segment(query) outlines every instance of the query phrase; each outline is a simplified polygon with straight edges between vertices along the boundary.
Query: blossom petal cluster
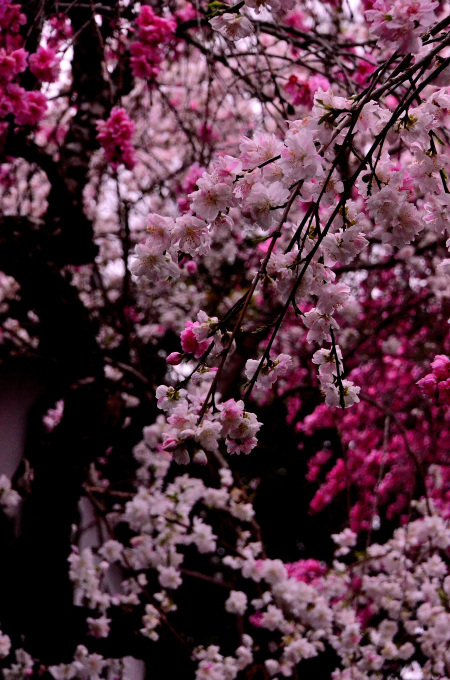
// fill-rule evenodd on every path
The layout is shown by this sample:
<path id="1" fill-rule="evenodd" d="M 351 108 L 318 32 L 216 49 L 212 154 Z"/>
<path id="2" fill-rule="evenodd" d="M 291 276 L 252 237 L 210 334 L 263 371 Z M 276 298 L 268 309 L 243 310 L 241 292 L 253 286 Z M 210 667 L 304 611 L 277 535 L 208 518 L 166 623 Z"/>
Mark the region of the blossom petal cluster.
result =
<path id="1" fill-rule="evenodd" d="M 36 126 L 43 118 L 47 107 L 46 96 L 38 90 L 28 90 L 19 84 L 20 77 L 28 68 L 32 71 L 42 59 L 45 48 L 38 48 L 37 52 L 31 55 L 23 48 L 24 40 L 20 32 L 21 28 L 26 22 L 26 17 L 20 10 L 20 6 L 6 0 L 2 5 L 0 19 L 0 135 L 9 127 L 9 119 L 13 119 L 15 126 Z M 57 75 L 57 65 L 54 54 L 49 54 L 49 60 L 47 64 L 51 69 L 41 73 L 38 69 L 35 75 L 42 80 L 41 75 Z M 50 73 L 52 67 L 54 71 Z"/>
<path id="2" fill-rule="evenodd" d="M 164 56 L 164 46 L 170 44 L 173 40 L 176 28 L 176 21 L 171 17 L 163 17 L 156 14 L 150 5 L 143 5 L 137 18 L 136 23 L 138 27 L 138 40 L 131 43 L 130 47 L 131 57 L 131 66 L 132 72 L 135 78 L 151 81 L 159 74 Z"/>
<path id="3" fill-rule="evenodd" d="M 136 163 L 135 152 L 132 142 L 134 130 L 134 125 L 124 108 L 113 107 L 107 120 L 105 121 L 97 121 L 97 139 L 105 151 L 105 157 L 111 166 L 115 171 L 121 163 L 129 170 L 133 169 Z"/>
<path id="4" fill-rule="evenodd" d="M 417 383 L 426 395 L 432 398 L 436 397 L 437 401 L 443 406 L 450 405 L 450 358 L 444 355 L 437 355 L 431 364 L 432 372 L 428 374 Z"/>

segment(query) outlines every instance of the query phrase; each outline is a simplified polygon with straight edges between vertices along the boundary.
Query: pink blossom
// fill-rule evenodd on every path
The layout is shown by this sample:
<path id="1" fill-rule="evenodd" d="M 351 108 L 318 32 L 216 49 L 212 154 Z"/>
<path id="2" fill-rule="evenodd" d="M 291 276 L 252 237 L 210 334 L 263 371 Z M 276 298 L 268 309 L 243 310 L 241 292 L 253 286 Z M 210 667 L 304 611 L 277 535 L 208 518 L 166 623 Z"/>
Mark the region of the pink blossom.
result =
<path id="1" fill-rule="evenodd" d="M 195 274 L 197 271 L 197 264 L 192 260 L 188 260 L 185 264 L 184 266 L 187 272 L 191 275 Z"/>
<path id="2" fill-rule="evenodd" d="M 193 354 L 195 358 L 200 358 L 205 352 L 211 344 L 209 340 L 206 340 L 199 342 L 195 333 L 195 326 L 196 322 L 187 321 L 185 329 L 180 335 L 181 343 L 183 351 L 189 354 Z"/>
<path id="3" fill-rule="evenodd" d="M 214 220 L 218 215 L 220 211 L 224 211 L 231 202 L 231 188 L 225 183 L 216 181 L 213 174 L 213 176 L 204 175 L 197 183 L 199 190 L 190 194 L 192 210 L 201 218 L 209 222 Z"/>
<path id="4" fill-rule="evenodd" d="M 417 382 L 419 386 L 426 395 L 431 398 L 436 398 L 442 406 L 450 404 L 450 359 L 444 355 L 437 355 L 431 364 L 432 372 Z"/>
<path id="5" fill-rule="evenodd" d="M 174 19 L 170 17 L 166 18 L 158 16 L 149 5 L 143 5 L 136 22 L 139 28 L 138 33 L 139 40 L 131 44 L 130 48 L 131 56 L 131 66 L 134 77 L 146 80 L 150 80 L 156 77 L 160 70 L 160 65 L 164 56 L 162 48 L 173 40 L 177 25 Z"/>
<path id="6" fill-rule="evenodd" d="M 179 365 L 183 359 L 183 354 L 182 354 L 178 352 L 173 352 L 168 355 L 166 360 L 167 364 L 172 365 Z"/>
<path id="7" fill-rule="evenodd" d="M 23 39 L 19 29 L 26 24 L 26 16 L 20 10 L 20 5 L 4 0 L 0 5 L 0 21 L 1 39 L 4 46 L 7 50 L 14 50 L 22 47 Z"/>
<path id="8" fill-rule="evenodd" d="M 280 162 L 280 166 L 288 177 L 296 181 L 303 179 L 310 179 L 316 175 L 322 168 L 321 159 L 317 152 L 311 133 L 306 130 L 301 130 L 297 132 L 289 132 L 286 138 L 286 147 L 282 151 L 282 158 Z"/>
<path id="9" fill-rule="evenodd" d="M 161 55 L 160 50 L 156 47 L 138 42 L 130 44 L 131 59 L 130 60 L 133 76 L 144 80 L 150 80 L 156 77 L 160 70 Z"/>
<path id="10" fill-rule="evenodd" d="M 274 217 L 273 210 L 282 206 L 289 197 L 289 191 L 279 182 L 274 182 L 267 187 L 260 182 L 254 184 L 246 200 L 246 208 L 249 210 L 252 217 L 262 229 L 266 230 L 272 225 Z"/>
<path id="11" fill-rule="evenodd" d="M 352 382 L 345 379 L 341 381 L 342 385 L 342 390 L 333 382 L 328 382 L 322 381 L 321 385 L 325 396 L 325 402 L 328 406 L 337 407 L 341 406 L 341 399 L 344 403 L 344 408 L 347 408 L 360 401 L 358 395 L 361 389 L 359 386 L 355 386 Z"/>
<path id="12" fill-rule="evenodd" d="M 17 106 L 15 113 L 15 120 L 17 125 L 35 126 L 41 121 L 45 114 L 47 107 L 47 103 L 45 95 L 38 91 L 23 91 L 22 97 L 20 101 L 20 106 Z M 8 94 L 11 95 L 12 88 L 19 86 L 10 85 L 8 88 Z M 18 95 L 18 90 L 14 93 Z"/>
<path id="13" fill-rule="evenodd" d="M 97 120 L 97 139 L 105 151 L 105 156 L 113 169 L 116 170 L 122 162 L 128 170 L 132 170 L 136 162 L 135 156 L 135 152 L 132 141 L 134 130 L 134 123 L 130 120 L 124 108 L 113 107 L 109 117 L 106 121 Z"/>
<path id="14" fill-rule="evenodd" d="M 294 73 L 289 78 L 288 82 L 285 86 L 285 89 L 292 99 L 293 106 L 303 106 L 309 108 L 311 108 L 313 104 L 315 92 L 320 88 L 327 90 L 330 86 L 330 84 L 326 77 L 320 75 L 311 77 L 307 80 L 301 81 Z"/>
<path id="15" fill-rule="evenodd" d="M 236 591 L 232 590 L 225 604 L 225 608 L 229 613 L 239 615 L 244 615 L 247 608 L 247 596 L 244 592 L 240 591 Z"/>
<path id="16" fill-rule="evenodd" d="M 378 37 L 381 45 L 395 49 L 405 53 L 409 52 L 416 53 L 420 50 L 421 45 L 420 34 L 437 19 L 433 11 L 438 5 L 438 1 L 422 0 L 397 0 L 393 2 L 386 0 L 376 0 L 373 4 L 373 8 L 366 11 L 366 20 L 371 23 L 371 32 Z"/>
<path id="17" fill-rule="evenodd" d="M 171 234 L 175 226 L 174 220 L 157 214 L 158 213 L 151 213 L 147 219 L 147 223 L 146 232 L 150 237 L 153 244 L 161 248 L 161 250 L 166 250 L 171 246 L 172 240 Z"/>
<path id="18" fill-rule="evenodd" d="M 174 243 L 178 243 L 179 250 L 190 255 L 203 254 L 207 253 L 210 249 L 211 237 L 206 222 L 191 215 L 187 214 L 176 219 L 172 234 Z"/>
<path id="19" fill-rule="evenodd" d="M 240 158 L 244 168 L 253 168 L 279 155 L 283 148 L 283 143 L 273 134 L 258 132 L 252 138 L 242 137 L 239 148 L 241 152 Z"/>
<path id="20" fill-rule="evenodd" d="M 450 376 L 450 358 L 444 355 L 437 355 L 431 364 L 433 372 L 437 379 L 442 380 L 447 380 Z"/>
<path id="21" fill-rule="evenodd" d="M 270 389 L 274 382 L 281 376 L 285 375 L 289 367 L 292 363 L 292 356 L 285 354 L 281 354 L 274 360 L 264 360 L 263 364 L 259 372 L 256 384 L 261 387 L 266 389 Z M 249 359 L 246 363 L 245 370 L 245 374 L 248 380 L 252 379 L 261 361 Z"/>
<path id="22" fill-rule="evenodd" d="M 49 48 L 56 49 L 60 46 L 61 43 L 71 38 L 73 34 L 72 26 L 68 17 L 61 13 L 56 16 L 51 17 L 49 23 L 52 29 L 51 35 L 47 38 L 47 44 Z"/>
<path id="23" fill-rule="evenodd" d="M 29 59 L 30 69 L 34 76 L 40 80 L 46 82 L 54 82 L 57 78 L 59 73 L 60 67 L 59 61 L 54 50 L 52 48 L 40 46 L 35 54 L 32 54 Z"/>
<path id="24" fill-rule="evenodd" d="M 340 307 L 346 304 L 351 292 L 349 286 L 343 283 L 339 283 L 335 284 L 331 283 L 327 283 L 323 287 L 317 303 L 317 309 L 319 313 L 326 316 L 331 314 Z"/>
<path id="25" fill-rule="evenodd" d="M 140 10 L 140 13 L 136 21 L 139 28 L 139 37 L 141 41 L 151 44 L 164 44 L 170 42 L 176 30 L 176 22 L 171 18 L 164 18 L 156 15 L 151 6 L 147 5 L 143 5 Z"/>
<path id="26" fill-rule="evenodd" d="M 5 84 L 12 81 L 19 73 L 25 72 L 27 66 L 27 61 L 28 53 L 22 48 L 11 51 L 0 48 L 0 82 Z"/>
<path id="27" fill-rule="evenodd" d="M 253 34 L 253 26 L 249 19 L 239 14 L 225 13 L 213 18 L 209 22 L 213 29 L 221 33 L 226 38 L 230 40 L 238 40 Z"/>
<path id="28" fill-rule="evenodd" d="M 130 266 L 130 271 L 137 277 L 144 277 L 151 281 L 159 280 L 167 277 L 178 278 L 180 274 L 178 266 L 173 262 L 170 254 L 162 252 L 161 248 L 158 244 L 154 244 L 150 238 L 144 243 L 136 245 L 132 258 Z"/>
<path id="29" fill-rule="evenodd" d="M 311 342 L 315 341 L 321 343 L 325 340 L 330 340 L 330 326 L 335 330 L 339 328 L 337 322 L 330 316 L 325 314 L 321 314 L 318 309 L 312 309 L 304 314 L 302 318 L 305 325 L 310 329 L 307 336 L 308 341 Z"/>

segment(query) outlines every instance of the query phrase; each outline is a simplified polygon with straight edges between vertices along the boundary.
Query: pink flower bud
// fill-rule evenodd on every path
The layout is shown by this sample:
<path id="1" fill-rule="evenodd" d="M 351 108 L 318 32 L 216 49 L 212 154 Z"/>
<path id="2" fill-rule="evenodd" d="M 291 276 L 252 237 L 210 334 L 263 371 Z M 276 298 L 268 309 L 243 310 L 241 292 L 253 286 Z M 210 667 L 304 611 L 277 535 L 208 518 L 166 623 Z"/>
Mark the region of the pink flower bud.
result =
<path id="1" fill-rule="evenodd" d="M 192 260 L 188 260 L 190 261 L 186 262 L 185 267 L 186 271 L 191 275 L 195 274 L 197 270 L 197 264 Z"/>
<path id="2" fill-rule="evenodd" d="M 174 438 L 170 437 L 165 441 L 162 448 L 166 451 L 171 452 L 175 451 L 178 447 L 178 443 L 177 442 Z"/>
<path id="3" fill-rule="evenodd" d="M 200 450 L 201 451 L 197 451 L 193 458 L 193 462 L 197 464 L 204 465 L 206 465 L 208 461 L 207 457 L 204 451 Z"/>
<path id="4" fill-rule="evenodd" d="M 184 354 L 177 352 L 173 352 L 167 357 L 166 362 L 170 365 L 174 365 L 172 366 L 179 365 L 184 358 Z"/>

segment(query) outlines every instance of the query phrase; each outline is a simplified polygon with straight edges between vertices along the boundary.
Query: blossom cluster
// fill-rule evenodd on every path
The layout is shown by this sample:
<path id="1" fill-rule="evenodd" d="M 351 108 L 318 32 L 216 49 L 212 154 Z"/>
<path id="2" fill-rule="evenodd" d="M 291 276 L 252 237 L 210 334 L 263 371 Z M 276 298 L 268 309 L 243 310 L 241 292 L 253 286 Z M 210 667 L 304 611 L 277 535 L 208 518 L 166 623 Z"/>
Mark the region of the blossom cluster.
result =
<path id="1" fill-rule="evenodd" d="M 20 7 L 7 1 L 2 4 L 0 19 L 0 121 L 12 115 L 16 126 L 35 126 L 42 118 L 46 109 L 46 100 L 44 95 L 36 90 L 29 91 L 17 83 L 18 76 L 27 70 L 28 64 L 28 54 L 23 47 L 23 39 L 19 29 L 27 22 L 24 14 L 20 12 Z M 0 132 L 5 132 L 8 127 L 8 122 L 0 122 Z M 31 58 L 37 58 L 35 54 Z"/>
<path id="2" fill-rule="evenodd" d="M 358 537 L 348 529 L 332 537 L 338 547 L 331 568 L 313 559 L 284 564 L 281 560 L 267 558 L 259 541 L 244 526 L 236 530 L 236 547 L 222 555 L 219 582 L 225 572 L 238 587 L 231 587 L 224 599 L 225 610 L 231 616 L 240 617 L 242 624 L 241 643 L 234 655 L 224 654 L 219 646 L 196 647 L 192 654 L 197 666 L 196 680 L 205 680 L 212 675 L 220 680 L 235 679 L 239 672 L 255 663 L 255 648 L 270 677 L 292 677 L 301 660 L 317 657 L 331 646 L 337 657 L 333 678 L 368 680 L 377 674 L 383 677 L 394 669 L 415 669 L 423 680 L 445 675 L 449 666 L 450 614 L 446 605 L 450 591 L 450 574 L 446 558 L 450 537 L 448 524 L 436 513 L 428 514 L 423 502 L 416 507 L 423 516 L 396 530 L 392 538 L 383 544 L 373 544 L 348 567 Z M 177 593 L 190 574 L 186 547 L 193 545 L 200 554 L 215 556 L 219 539 L 205 517 L 205 510 L 229 514 L 249 528 L 253 517 L 242 490 L 236 488 L 230 469 L 220 468 L 218 485 L 209 486 L 200 479 L 185 474 L 174 478 L 170 475 L 171 457 L 162 446 L 164 422 L 160 421 L 144 429 L 144 441 L 135 447 L 134 455 L 139 464 L 137 491 L 119 513 L 115 510 L 108 519 L 112 528 L 125 523 L 131 531 L 130 538 L 123 542 L 111 537 L 97 549 L 74 550 L 70 558 L 71 574 L 78 600 L 95 613 L 88 621 L 91 635 L 105 637 L 118 607 L 125 606 L 141 612 L 142 622 L 141 635 L 156 643 L 168 617 L 177 610 Z M 80 677 L 89 663 L 99 674 L 114 662 L 79 646 L 71 664 L 50 667 L 49 672 L 58 680 L 71 667 L 71 677 Z M 122 577 L 120 588 L 105 590 L 109 569 L 126 566 L 127 578 Z M 148 582 L 155 575 L 161 588 L 149 598 Z M 279 640 L 279 644 L 266 643 L 274 636 Z"/>
<path id="3" fill-rule="evenodd" d="M 270 676 L 290 677 L 301 660 L 318 656 L 327 643 L 332 646 L 339 658 L 340 666 L 332 673 L 332 678 L 370 678 L 375 673 L 385 673 L 395 665 L 419 667 L 421 678 L 430 678 L 437 674 L 445 674 L 448 667 L 449 613 L 439 594 L 441 587 L 446 594 L 449 586 L 448 566 L 442 554 L 448 539 L 448 528 L 438 516 L 418 520 L 395 532 L 393 539 L 384 545 L 372 545 L 364 558 L 349 571 L 338 556 L 348 554 L 356 536 L 350 532 L 334 537 L 339 546 L 332 569 L 327 570 L 313 562 L 285 565 L 280 560 L 259 559 L 255 543 L 242 550 L 243 557 L 225 557 L 224 561 L 230 568 L 240 571 L 245 579 L 260 584 L 260 596 L 250 603 L 256 611 L 248 617 L 255 627 L 281 633 L 280 656 L 265 659 L 265 665 Z M 231 593 L 228 608 L 242 615 L 246 610 L 246 600 Z M 408 574 L 406 581 L 402 581 L 406 565 Z"/>
<path id="4" fill-rule="evenodd" d="M 432 398 L 436 398 L 439 403 L 443 406 L 450 405 L 450 358 L 444 355 L 437 355 L 431 364 L 432 372 L 428 374 L 417 383 L 426 395 Z"/>
<path id="5" fill-rule="evenodd" d="M 258 385 L 262 388 L 271 388 L 274 383 L 280 376 L 284 376 L 292 363 L 292 356 L 285 354 L 279 354 L 275 360 L 264 360 L 261 365 L 256 383 Z M 249 359 L 246 363 L 245 370 L 245 374 L 248 380 L 252 380 L 256 373 L 261 362 L 257 360 Z"/>
<path id="6" fill-rule="evenodd" d="M 187 464 L 191 458 L 197 463 L 206 463 L 207 459 L 206 453 L 218 453 L 220 440 L 224 439 L 228 454 L 250 453 L 257 444 L 256 435 L 261 426 L 254 414 L 246 410 L 243 401 L 231 399 L 222 404 L 217 402 L 215 414 L 204 408 L 210 380 L 214 380 L 215 370 L 202 375 L 202 381 L 192 390 L 178 389 L 161 385 L 157 388 L 156 393 L 159 408 L 167 412 L 167 428 L 164 433 L 165 439 L 163 445 L 164 450 L 171 452 L 178 463 Z"/>
<path id="7" fill-rule="evenodd" d="M 134 77 L 149 81 L 153 80 L 159 73 L 164 55 L 164 47 L 172 42 L 176 28 L 176 21 L 170 16 L 166 18 L 156 15 L 151 6 L 147 5 L 143 5 L 137 18 L 136 23 L 138 27 L 138 40 L 130 44 L 131 60 L 131 69 Z"/>
<path id="8" fill-rule="evenodd" d="M 366 19 L 370 24 L 371 31 L 379 38 L 380 46 L 397 49 L 403 53 L 418 53 L 422 45 L 421 37 L 428 27 L 435 23 L 436 17 L 434 10 L 438 7 L 438 1 L 402 0 L 394 3 L 383 0 L 376 0 L 373 4 L 372 9 L 368 9 L 365 14 Z"/>
<path id="9" fill-rule="evenodd" d="M 235 41 L 249 36 L 254 33 L 254 27 L 252 21 L 252 11 L 258 14 L 263 10 L 270 11 L 274 18 L 279 20 L 288 12 L 294 8 L 295 4 L 294 0 L 246 0 L 243 4 L 242 13 L 222 11 L 208 21 L 211 27 L 228 40 Z"/>
<path id="10" fill-rule="evenodd" d="M 310 505 L 310 512 L 319 512 L 336 502 L 351 488 L 354 498 L 349 518 L 351 528 L 356 532 L 376 530 L 386 520 L 391 521 L 396 518 L 407 522 L 409 502 L 419 488 L 425 488 L 444 518 L 449 518 L 449 486 L 450 474 L 446 462 L 448 455 L 449 424 L 445 409 L 434 403 L 431 407 L 424 398 L 422 408 L 417 408 L 420 391 L 416 384 L 421 371 L 409 357 L 421 346 L 421 337 L 416 335 L 396 345 L 390 338 L 389 346 L 394 355 L 385 355 L 379 365 L 373 359 L 366 366 L 353 369 L 351 374 L 362 388 L 368 401 L 361 402 L 339 418 L 324 403 L 296 424 L 296 430 L 305 437 L 316 436 L 325 428 L 335 429 L 340 439 L 340 444 L 345 453 L 345 461 L 334 453 L 329 444 L 320 444 L 317 451 L 308 461 L 308 480 L 319 485 Z M 437 378 L 432 373 L 423 380 L 429 395 L 435 403 Z M 392 414 L 392 408 L 400 420 L 386 422 L 387 412 Z M 447 362 L 445 358 L 437 362 L 444 371 Z M 388 351 L 388 342 L 383 340 L 381 350 Z M 408 422 L 407 433 L 401 426 L 401 422 Z M 425 407 L 429 413 L 429 418 L 424 417 Z M 321 441 L 330 439 L 328 433 Z"/>
<path id="11" fill-rule="evenodd" d="M 292 123 L 283 143 L 272 134 L 258 133 L 253 139 L 245 138 L 241 141 L 239 158 L 224 155 L 214 162 L 211 172 L 204 172 L 197 182 L 198 189 L 190 195 L 192 213 L 173 219 L 150 215 L 148 231 L 151 237 L 137 245 L 131 265 L 132 274 L 150 279 L 178 275 L 175 263 L 186 253 L 192 257 L 206 254 L 210 249 L 212 235 L 219 230 L 232 228 L 237 210 L 248 224 L 265 232 L 275 226 L 288 202 L 293 186 L 298 197 L 296 203 L 297 209 L 309 202 L 320 200 L 324 206 L 323 218 L 325 223 L 315 236 L 305 233 L 300 249 L 295 242 L 284 254 L 276 250 L 266 264 L 267 271 L 275 282 L 281 295 L 295 291 L 295 301 L 299 305 L 305 296 L 313 294 L 317 297 L 316 306 L 304 314 L 304 321 L 309 329 L 308 341 L 331 342 L 330 328 L 339 328 L 333 317 L 335 311 L 345 306 L 350 297 L 350 288 L 342 283 L 335 283 L 334 264 L 351 262 L 366 246 L 364 218 L 355 201 L 347 200 L 344 214 L 337 212 L 336 205 L 344 186 L 332 167 L 332 158 L 326 151 L 333 138 L 344 132 L 329 130 L 323 120 L 323 111 L 335 108 L 351 112 L 352 102 L 334 96 L 330 90 L 324 92 L 319 88 L 316 94 L 315 117 Z M 328 404 L 349 406 L 358 400 L 357 391 L 349 381 L 343 382 L 342 371 L 320 372 Z M 368 104 L 367 118 L 360 114 L 357 123 L 363 133 L 371 126 L 381 128 L 387 113 L 373 102 Z M 193 354 L 198 358 L 204 352 L 204 348 Z M 333 220 L 333 231 L 325 219 Z"/>
<path id="12" fill-rule="evenodd" d="M 26 16 L 20 10 L 20 5 L 14 4 L 9 0 L 4 1 L 0 10 L 0 121 L 12 116 L 15 126 L 35 127 L 43 118 L 47 108 L 46 96 L 38 89 L 28 90 L 19 84 L 20 76 L 28 70 L 39 82 L 54 82 L 58 77 L 60 70 L 60 60 L 52 45 L 39 45 L 34 53 L 30 54 L 24 49 L 24 38 L 21 32 L 22 27 L 26 24 Z M 5 132 L 8 127 L 8 122 L 0 122 L 0 131 Z"/>
<path id="13" fill-rule="evenodd" d="M 54 82 L 58 77 L 60 69 L 60 64 L 55 51 L 52 47 L 39 46 L 36 52 L 29 57 L 30 70 L 37 79 L 44 82 Z"/>
<path id="14" fill-rule="evenodd" d="M 351 285 L 336 276 L 335 270 L 348 266 L 363 255 L 369 244 L 369 234 L 389 249 L 403 249 L 420 236 L 425 227 L 438 239 L 449 232 L 444 216 L 449 197 L 444 179 L 449 168 L 445 146 L 432 140 L 441 138 L 449 103 L 447 88 L 427 90 L 420 104 L 409 108 L 407 115 L 394 119 L 386 102 L 367 100 L 361 105 L 336 94 L 325 82 L 315 92 L 311 115 L 291 123 L 284 140 L 270 133 L 259 133 L 241 140 L 239 157 L 221 156 L 197 181 L 197 190 L 190 194 L 190 213 L 174 220 L 154 215 L 148 219 L 164 222 L 164 229 L 137 247 L 131 271 L 152 281 L 158 276 L 179 276 L 173 261 L 181 261 L 186 251 L 191 257 L 207 255 L 217 233 L 232 229 L 238 220 L 252 234 L 268 233 L 273 239 L 269 256 L 262 259 L 259 275 L 266 274 L 273 290 L 282 302 L 291 301 L 307 330 L 306 341 L 324 344 L 313 356 L 326 405 L 346 407 L 358 403 L 360 388 L 344 377 L 342 350 L 333 338 L 340 325 L 335 317 L 345 316 L 347 307 L 356 306 Z M 415 474 L 408 473 L 411 484 L 394 498 L 395 489 L 401 489 L 406 470 L 414 469 L 414 453 L 400 435 L 393 436 L 388 453 L 382 450 L 379 428 L 373 452 L 367 458 L 367 444 L 359 435 L 346 437 L 351 446 L 350 465 L 338 460 L 313 501 L 312 509 L 321 509 L 345 489 L 351 475 L 363 491 L 351 511 L 352 527 L 358 530 L 370 528 L 377 503 L 388 504 L 388 519 L 400 513 L 408 504 L 414 489 Z M 213 347 L 219 352 L 227 343 L 217 344 L 219 319 L 206 317 L 196 322 L 188 321 L 180 337 L 184 354 L 171 353 L 168 363 L 175 365 L 188 355 L 200 360 Z M 336 151 L 350 133 L 362 149 L 373 136 L 386 141 L 373 168 L 371 150 L 359 167 L 352 196 L 346 195 L 343 179 L 337 170 Z M 246 377 L 259 388 L 270 389 L 277 376 L 276 362 L 264 354 L 261 360 L 247 360 Z M 203 237 L 188 245 L 175 239 L 177 222 L 194 221 Z M 407 170 L 400 167 L 389 151 L 399 144 L 404 145 L 413 161 Z M 311 461 L 310 477 L 316 479 L 329 454 Z M 376 474 L 384 466 L 390 467 L 392 473 L 378 486 Z M 436 484 L 431 487 L 439 504 L 443 497 Z M 368 469 L 365 483 L 361 484 L 361 466 Z M 157 267 L 153 251 L 164 265 Z M 175 435 L 169 446 L 179 446 Z M 293 214 L 287 219 L 289 203 Z"/>
<path id="15" fill-rule="evenodd" d="M 133 169 L 136 163 L 135 152 L 132 142 L 134 130 L 134 125 L 124 108 L 113 107 L 107 120 L 105 121 L 97 120 L 97 139 L 105 151 L 105 156 L 108 162 L 115 171 L 118 167 L 121 163 L 129 170 Z"/>

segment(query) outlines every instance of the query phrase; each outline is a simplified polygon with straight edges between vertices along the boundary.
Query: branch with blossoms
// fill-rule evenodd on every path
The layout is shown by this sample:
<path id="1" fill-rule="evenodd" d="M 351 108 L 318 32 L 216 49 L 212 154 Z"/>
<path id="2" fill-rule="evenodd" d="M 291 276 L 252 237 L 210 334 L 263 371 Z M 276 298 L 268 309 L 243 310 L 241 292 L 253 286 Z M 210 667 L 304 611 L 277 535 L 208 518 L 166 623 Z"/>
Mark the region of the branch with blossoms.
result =
<path id="1" fill-rule="evenodd" d="M 403 111 L 408 109 L 420 90 L 424 89 L 428 83 L 435 79 L 446 66 L 443 62 L 411 95 L 408 91 L 404 98 L 378 135 L 366 156 L 347 183 L 346 191 L 333 211 L 327 223 L 319 233 L 316 243 L 312 245 L 310 252 L 305 260 L 305 264 L 294 284 L 283 311 L 277 322 L 268 345 L 261 360 L 259 369 L 254 372 L 247 394 L 249 394 L 258 377 L 259 372 L 264 362 L 268 360 L 268 353 L 279 329 L 284 316 L 295 296 L 298 288 L 309 265 L 338 214 L 340 210 L 346 210 L 349 195 L 358 177 L 366 166 L 371 160 L 373 155 L 380 145 L 380 153 L 387 134 Z M 193 194 L 194 200 L 192 206 L 196 213 L 205 219 L 214 220 L 225 207 L 227 199 L 230 195 L 230 189 L 225 182 L 219 182 L 213 189 L 211 178 L 199 181 L 200 190 Z M 255 290 L 260 277 L 264 273 L 276 239 L 281 235 L 280 231 L 289 214 L 293 201 L 299 191 L 298 187 L 291 195 L 281 219 L 279 228 L 272 236 L 272 242 L 250 289 L 231 337 L 228 347 L 223 353 L 216 377 L 213 382 L 204 404 L 200 419 L 206 410 L 209 398 L 213 393 L 233 340 L 242 322 L 251 297 Z M 250 207 L 251 214 L 257 219 L 263 228 L 268 228 L 272 220 L 269 212 L 278 208 L 277 204 L 283 203 L 282 185 L 276 181 L 272 186 L 272 191 L 278 190 L 277 198 L 271 198 L 269 193 L 264 194 L 264 188 L 262 184 L 256 183 L 251 190 L 256 201 L 255 208 Z M 319 166 L 320 158 L 312 145 L 303 150 L 299 151 L 303 162 L 302 176 L 297 180 L 303 182 L 309 179 Z M 148 267 L 154 263 L 150 258 L 150 250 L 136 250 L 141 259 L 137 262 L 143 262 L 133 269 L 135 273 L 149 276 Z M 313 213 L 326 191 L 332 175 L 339 161 L 338 153 L 321 187 L 313 209 L 307 215 Z M 290 166 L 288 161 L 283 160 L 289 158 L 287 153 L 282 158 L 280 164 L 288 179 L 294 176 L 294 168 L 298 172 L 298 160 L 296 166 Z M 326 316 L 335 308 L 343 303 L 338 300 L 330 306 L 329 300 L 318 307 L 318 311 Z M 353 110 L 344 108 L 344 120 L 347 115 L 359 120 L 365 104 L 364 98 L 353 116 Z M 294 156 L 294 149 L 298 150 L 298 142 L 302 137 L 301 132 L 297 132 L 289 149 L 291 156 Z M 353 131 L 357 124 L 356 121 L 351 123 L 344 139 L 341 149 L 345 147 L 346 140 L 353 136 Z M 336 378 L 339 385 L 340 394 L 339 401 L 343 402 L 344 389 L 340 377 L 338 365 L 336 363 L 337 373 Z M 191 231 L 194 224 L 197 230 L 202 229 L 202 223 L 196 218 L 192 217 L 189 224 Z M 332 111 L 321 118 L 326 120 L 333 112 L 332 106 L 324 104 L 323 100 L 320 100 L 320 108 Z M 204 240 L 201 249 L 207 247 L 208 234 L 205 229 L 205 225 L 202 237 Z M 237 160 L 236 167 L 232 171 L 231 180 L 239 182 L 237 178 Z M 296 232 L 294 239 L 299 243 L 303 222 L 301 226 Z M 350 401 L 350 384 L 345 384 L 345 389 Z M 312 159 L 305 164 L 306 154 L 309 150 Z M 179 248 L 185 248 L 185 241 L 181 239 Z M 374 86 L 375 82 L 368 89 L 366 100 Z M 176 243 L 178 235 L 175 227 L 173 231 Z M 285 252 L 289 252 L 293 244 L 292 240 Z M 326 293 L 330 294 L 333 286 Z M 149 243 L 156 243 L 150 239 Z M 341 290 L 345 294 L 345 287 Z M 306 141 L 305 136 L 301 141 Z M 326 333 L 323 339 L 327 339 Z M 296 146 L 292 146 L 295 141 Z"/>

